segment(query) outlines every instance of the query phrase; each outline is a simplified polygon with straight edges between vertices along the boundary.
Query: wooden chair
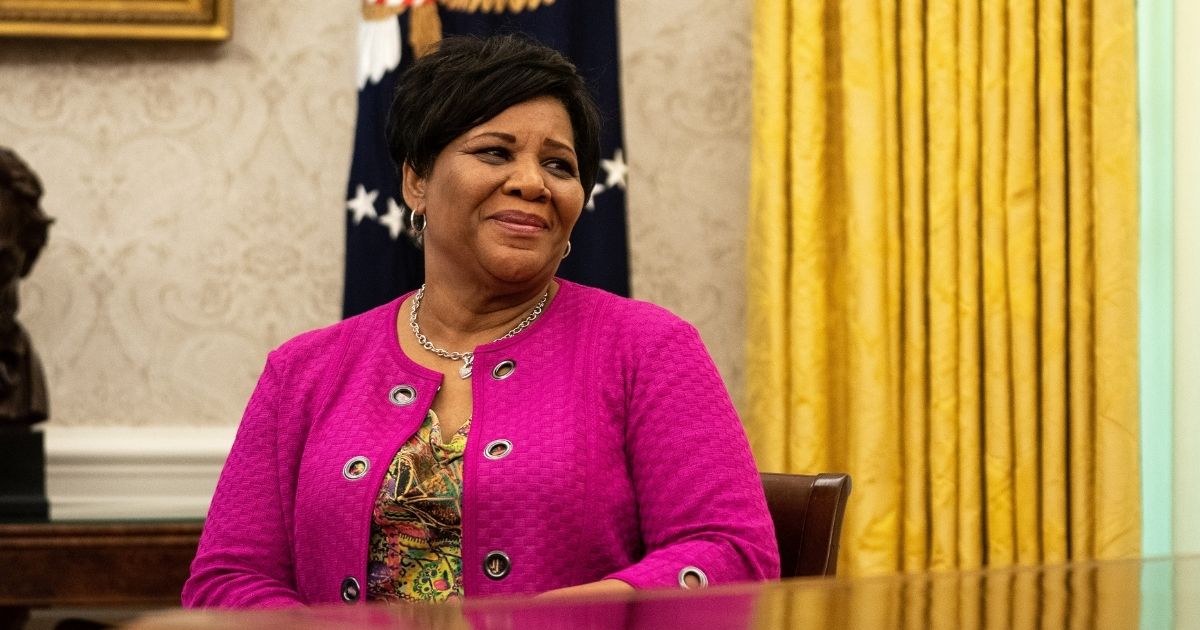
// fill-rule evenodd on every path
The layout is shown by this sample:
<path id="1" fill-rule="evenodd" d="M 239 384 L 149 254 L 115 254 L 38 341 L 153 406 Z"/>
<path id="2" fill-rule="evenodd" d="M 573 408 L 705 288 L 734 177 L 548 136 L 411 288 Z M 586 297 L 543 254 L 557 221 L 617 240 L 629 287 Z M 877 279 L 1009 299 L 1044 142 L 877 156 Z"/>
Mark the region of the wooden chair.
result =
<path id="1" fill-rule="evenodd" d="M 820 576 L 833 576 L 836 572 L 841 527 L 846 505 L 851 489 L 851 476 L 841 473 L 824 473 L 816 475 L 799 475 L 775 473 L 761 473 L 766 498 L 775 528 L 781 563 L 781 577 Z"/>

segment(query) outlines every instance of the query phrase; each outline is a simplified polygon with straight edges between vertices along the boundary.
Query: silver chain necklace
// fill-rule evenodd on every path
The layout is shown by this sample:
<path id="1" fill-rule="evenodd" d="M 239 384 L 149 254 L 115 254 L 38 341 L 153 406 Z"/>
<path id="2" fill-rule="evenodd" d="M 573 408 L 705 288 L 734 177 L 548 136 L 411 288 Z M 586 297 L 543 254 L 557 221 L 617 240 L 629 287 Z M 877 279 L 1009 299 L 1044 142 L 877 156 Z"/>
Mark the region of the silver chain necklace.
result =
<path id="1" fill-rule="evenodd" d="M 419 344 L 426 350 L 438 356 L 455 361 L 463 360 L 463 365 L 459 370 L 459 375 L 462 380 L 472 377 L 473 352 L 452 352 L 436 346 L 422 333 L 417 320 L 419 310 L 426 286 L 423 283 L 416 293 L 412 303 L 409 324 Z M 534 322 L 543 311 L 549 296 L 550 288 L 549 285 L 540 300 L 528 315 L 513 328 L 491 343 L 510 338 L 521 332 Z"/>

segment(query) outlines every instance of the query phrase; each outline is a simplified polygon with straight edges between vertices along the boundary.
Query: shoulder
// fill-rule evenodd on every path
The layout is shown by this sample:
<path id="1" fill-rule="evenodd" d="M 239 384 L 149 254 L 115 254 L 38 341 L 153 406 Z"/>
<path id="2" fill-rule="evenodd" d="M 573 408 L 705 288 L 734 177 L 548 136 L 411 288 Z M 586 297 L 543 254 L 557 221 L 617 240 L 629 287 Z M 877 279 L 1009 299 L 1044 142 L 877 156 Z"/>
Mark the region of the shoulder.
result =
<path id="1" fill-rule="evenodd" d="M 579 309 L 578 315 L 589 315 L 593 325 L 588 327 L 592 334 L 610 341 L 613 348 L 635 356 L 644 352 L 647 348 L 684 339 L 693 340 L 702 347 L 698 330 L 691 324 L 667 308 L 650 302 L 619 296 L 602 290 L 562 281 L 562 293 L 570 305 L 568 310 Z"/>
<path id="2" fill-rule="evenodd" d="M 395 314 L 402 297 L 392 302 L 334 324 L 300 334 L 285 342 L 269 353 L 258 388 L 263 396 L 278 401 L 280 405 L 298 409 L 314 410 L 322 408 L 332 392 L 345 377 L 349 366 L 361 367 L 370 362 L 378 360 L 381 335 L 390 334 L 394 326 Z"/>
<path id="3" fill-rule="evenodd" d="M 601 318 L 623 326 L 636 326 L 653 330 L 681 328 L 692 328 L 691 324 L 665 307 L 646 301 L 619 296 L 600 289 L 560 280 L 563 292 L 572 304 L 593 311 Z"/>
<path id="4" fill-rule="evenodd" d="M 289 372 L 302 371 L 334 362 L 339 363 L 349 353 L 375 345 L 362 342 L 369 338 L 377 341 L 381 335 L 389 332 L 394 325 L 396 312 L 403 297 L 360 314 L 327 326 L 302 333 L 288 340 L 273 350 L 268 357 L 268 367 Z"/>

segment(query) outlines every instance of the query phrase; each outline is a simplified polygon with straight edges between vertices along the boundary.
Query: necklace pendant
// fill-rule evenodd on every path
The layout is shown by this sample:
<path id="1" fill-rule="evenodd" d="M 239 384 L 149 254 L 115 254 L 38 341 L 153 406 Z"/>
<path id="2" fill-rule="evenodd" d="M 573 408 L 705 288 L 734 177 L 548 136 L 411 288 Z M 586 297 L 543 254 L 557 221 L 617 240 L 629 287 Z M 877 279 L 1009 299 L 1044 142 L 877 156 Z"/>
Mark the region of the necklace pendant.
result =
<path id="1" fill-rule="evenodd" d="M 459 371 L 459 377 L 464 380 L 471 377 L 472 371 L 473 355 L 469 354 L 463 357 L 463 365 Z"/>

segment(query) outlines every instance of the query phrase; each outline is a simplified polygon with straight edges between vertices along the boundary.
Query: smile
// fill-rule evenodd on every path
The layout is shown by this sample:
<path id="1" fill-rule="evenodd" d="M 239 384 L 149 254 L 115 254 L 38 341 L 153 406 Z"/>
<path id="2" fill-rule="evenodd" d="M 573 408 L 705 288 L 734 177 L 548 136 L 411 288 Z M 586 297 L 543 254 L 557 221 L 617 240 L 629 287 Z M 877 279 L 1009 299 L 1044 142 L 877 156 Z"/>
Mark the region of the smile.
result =
<path id="1" fill-rule="evenodd" d="M 546 221 L 537 215 L 516 211 L 510 210 L 500 212 L 490 217 L 491 220 L 495 221 L 505 228 L 514 231 L 525 233 L 530 233 L 542 231 L 549 227 Z"/>

